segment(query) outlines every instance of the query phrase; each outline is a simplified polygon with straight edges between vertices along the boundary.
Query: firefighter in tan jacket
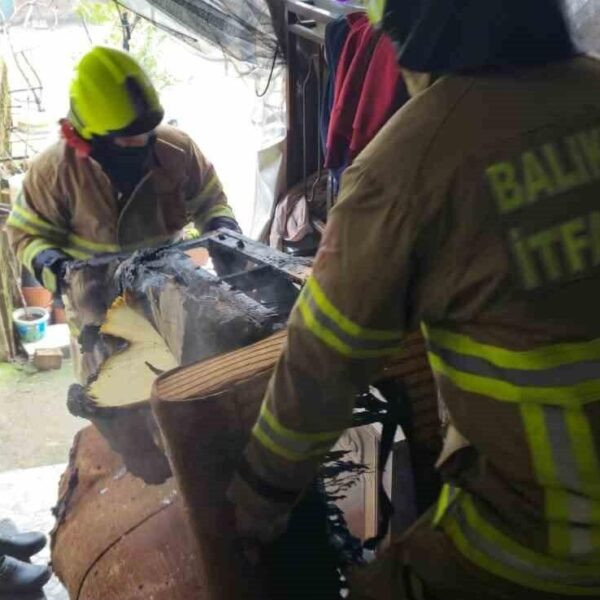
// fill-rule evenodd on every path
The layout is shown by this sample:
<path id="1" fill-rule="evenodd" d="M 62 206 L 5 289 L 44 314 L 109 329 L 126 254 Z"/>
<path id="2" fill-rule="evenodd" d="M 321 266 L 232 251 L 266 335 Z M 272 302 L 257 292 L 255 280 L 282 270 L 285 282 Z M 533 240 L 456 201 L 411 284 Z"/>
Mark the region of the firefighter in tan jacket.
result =
<path id="1" fill-rule="evenodd" d="M 288 344 L 277 366 L 240 468 L 228 492 L 235 505 L 240 536 L 267 543 L 282 532 L 290 511 L 333 444 L 350 422 L 355 393 L 373 380 L 388 357 L 402 347 L 404 333 L 420 326 L 428 340 L 429 360 L 453 423 L 441 470 L 446 482 L 438 503 L 407 534 L 353 581 L 351 599 L 509 599 L 600 598 L 600 207 L 600 61 L 575 52 L 559 0 L 392 0 L 371 3 L 370 13 L 396 41 L 400 62 L 412 82 L 423 88 L 389 123 L 345 174 L 339 202 L 332 212 L 312 274 L 291 316 Z"/>
<path id="2" fill-rule="evenodd" d="M 174 128 L 160 125 L 164 113 L 155 90 L 141 67 L 126 53 L 111 48 L 95 47 L 80 60 L 71 86 L 69 117 L 61 123 L 64 138 L 36 157 L 26 175 L 21 193 L 8 220 L 8 227 L 17 256 L 46 288 L 58 294 L 69 260 L 86 259 L 98 254 L 126 251 L 165 244 L 177 239 L 186 225 L 192 222 L 202 233 L 222 227 L 240 231 L 214 169 L 187 135 Z"/>

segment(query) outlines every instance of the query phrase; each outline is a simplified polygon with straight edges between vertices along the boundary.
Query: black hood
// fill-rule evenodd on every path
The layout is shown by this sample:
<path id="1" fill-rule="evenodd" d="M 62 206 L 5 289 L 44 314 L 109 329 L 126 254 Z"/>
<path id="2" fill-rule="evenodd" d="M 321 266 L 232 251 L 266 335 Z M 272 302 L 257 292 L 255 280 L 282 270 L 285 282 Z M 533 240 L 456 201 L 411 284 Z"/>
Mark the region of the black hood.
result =
<path id="1" fill-rule="evenodd" d="M 451 72 L 489 67 L 522 66 L 541 64 L 567 58 L 576 53 L 561 0 L 388 0 L 383 19 L 382 26 L 397 46 L 400 65 L 411 70 L 425 72 Z"/>

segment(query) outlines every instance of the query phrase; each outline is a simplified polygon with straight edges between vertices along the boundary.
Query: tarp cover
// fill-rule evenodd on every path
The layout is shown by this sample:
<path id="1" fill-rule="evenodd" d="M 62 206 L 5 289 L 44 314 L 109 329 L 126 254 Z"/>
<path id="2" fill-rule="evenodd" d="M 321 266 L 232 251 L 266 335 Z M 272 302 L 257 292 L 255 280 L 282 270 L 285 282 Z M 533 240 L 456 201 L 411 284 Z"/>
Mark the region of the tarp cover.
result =
<path id="1" fill-rule="evenodd" d="M 275 66 L 283 60 L 283 53 L 279 47 L 269 4 L 278 5 L 280 0 L 197 0 L 118 0 L 120 4 L 153 22 L 204 54 L 219 56 L 214 52 L 220 50 L 225 58 L 232 60 L 235 66 L 244 74 L 251 74 L 262 80 L 268 80 Z"/>
<path id="2" fill-rule="evenodd" d="M 208 47 L 220 49 L 226 57 L 232 59 L 249 71 L 263 77 L 268 77 L 274 63 L 284 58 L 283 38 L 284 0 L 118 0 L 121 4 L 164 27 L 191 45 L 206 52 Z M 573 22 L 573 28 L 577 38 L 586 50 L 600 51 L 600 0 L 564 0 Z M 316 4 L 323 4 L 317 0 Z"/>

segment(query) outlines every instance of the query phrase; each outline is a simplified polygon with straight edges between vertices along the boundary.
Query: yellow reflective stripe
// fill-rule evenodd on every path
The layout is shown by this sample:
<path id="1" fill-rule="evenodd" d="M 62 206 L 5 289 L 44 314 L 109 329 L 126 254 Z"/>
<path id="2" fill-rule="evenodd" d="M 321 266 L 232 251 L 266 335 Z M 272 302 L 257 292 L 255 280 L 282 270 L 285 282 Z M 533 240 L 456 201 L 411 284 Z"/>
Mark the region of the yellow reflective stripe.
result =
<path id="1" fill-rule="evenodd" d="M 50 244 L 44 239 L 37 238 L 35 239 L 25 247 L 21 253 L 21 261 L 26 268 L 33 274 L 33 262 L 36 256 L 41 252 L 48 249 L 56 248 L 56 245 Z"/>
<path id="2" fill-rule="evenodd" d="M 367 15 L 372 25 L 378 26 L 382 21 L 384 16 L 387 0 L 367 0 Z"/>
<path id="3" fill-rule="evenodd" d="M 67 233 L 65 230 L 57 226 L 42 218 L 24 205 L 17 203 L 13 205 L 11 212 L 11 216 L 19 218 L 32 227 L 38 230 L 38 231 L 57 236 L 63 236 Z"/>
<path id="4" fill-rule="evenodd" d="M 568 493 L 566 490 L 555 488 L 549 488 L 545 490 L 545 514 L 550 524 L 555 523 L 565 523 L 569 520 L 568 501 Z M 550 547 L 554 544 L 550 543 Z"/>
<path id="5" fill-rule="evenodd" d="M 569 514 L 570 527 L 568 532 L 569 542 L 569 553 L 581 556 L 588 560 L 593 560 L 597 563 L 600 556 L 600 527 L 598 527 L 598 519 L 600 515 L 600 465 L 596 450 L 596 446 L 589 419 L 581 409 L 566 409 L 564 416 L 578 473 L 581 492 L 585 498 L 587 513 L 586 518 L 589 522 L 583 523 L 574 515 Z"/>
<path id="6" fill-rule="evenodd" d="M 291 430 L 282 425 L 264 404 L 261 412 L 253 430 L 253 434 L 261 444 L 274 453 L 291 461 L 298 462 L 316 456 L 323 456 L 335 443 L 343 431 L 307 433 Z"/>
<path id="7" fill-rule="evenodd" d="M 296 305 L 301 314 L 305 325 L 313 334 L 333 350 L 343 355 L 353 357 L 354 355 L 352 348 L 340 340 L 330 331 L 323 326 L 318 322 L 310 309 L 305 303 L 301 297 L 297 305 Z"/>
<path id="8" fill-rule="evenodd" d="M 95 242 L 77 235 L 71 233 L 68 237 L 68 242 L 71 247 L 92 253 L 90 254 L 105 253 L 115 253 L 121 251 L 121 245 L 99 242 Z"/>
<path id="9" fill-rule="evenodd" d="M 575 406 L 596 401 L 600 398 L 600 378 L 581 382 L 573 385 L 554 387 L 543 387 L 519 386 L 500 380 L 472 374 L 457 370 L 449 366 L 439 357 L 429 351 L 428 355 L 430 364 L 433 370 L 449 378 L 456 386 L 464 391 L 487 396 L 500 401 L 519 403 L 527 402 L 563 406 Z"/>
<path id="10" fill-rule="evenodd" d="M 301 295 L 296 306 L 300 313 L 304 323 L 308 330 L 326 345 L 336 352 L 344 356 L 355 359 L 364 359 L 385 357 L 400 351 L 401 347 L 389 347 L 370 349 L 358 348 L 343 340 L 333 331 L 318 321 L 315 315 L 306 302 L 306 298 Z"/>
<path id="11" fill-rule="evenodd" d="M 262 431 L 256 424 L 252 431 L 254 437 L 265 447 L 273 453 L 286 459 L 293 462 L 298 462 L 297 456 L 293 453 L 289 451 L 284 447 L 276 443 Z"/>
<path id="12" fill-rule="evenodd" d="M 56 292 L 57 288 L 57 279 L 55 275 L 51 270 L 46 267 L 42 268 L 42 284 L 45 288 L 51 292 Z"/>
<path id="13" fill-rule="evenodd" d="M 266 426 L 265 422 L 263 421 L 256 424 L 252 432 L 255 438 L 264 446 L 273 453 L 293 462 L 299 462 L 307 460 L 313 457 L 322 456 L 328 452 L 334 444 L 336 440 L 329 442 L 322 442 L 310 444 L 294 442 L 282 439 Z"/>
<path id="14" fill-rule="evenodd" d="M 296 307 L 300 314 L 307 329 L 334 351 L 347 357 L 361 359 L 384 357 L 399 352 L 401 348 L 402 332 L 390 330 L 385 331 L 363 327 L 355 323 L 343 315 L 330 301 L 314 277 L 310 277 L 299 298 Z"/>
<path id="15" fill-rule="evenodd" d="M 203 214 L 200 204 L 205 200 L 202 198 L 198 198 L 191 202 L 199 204 L 197 205 L 193 204 L 188 207 L 189 213 L 194 220 L 194 224 L 199 235 L 203 234 L 206 226 L 210 220 L 219 217 L 224 217 L 234 219 L 236 218 L 231 207 L 226 204 L 217 204 L 211 207 Z"/>
<path id="16" fill-rule="evenodd" d="M 572 517 L 576 522 L 593 526 L 600 526 L 600 502 L 593 500 L 576 492 L 564 489 L 549 488 L 545 490 L 546 494 L 546 516 L 549 522 L 560 522 L 565 523 Z M 581 507 L 578 509 L 573 507 Z"/>
<path id="17" fill-rule="evenodd" d="M 207 198 L 214 194 L 215 190 L 216 191 L 222 192 L 222 187 L 219 179 L 216 173 L 214 171 L 208 182 L 204 184 L 202 189 L 197 197 Z"/>
<path id="18" fill-rule="evenodd" d="M 538 404 L 522 404 L 520 408 L 527 439 L 529 443 L 533 466 L 536 473 L 538 481 L 542 486 L 558 488 L 559 484 L 552 453 L 551 441 L 548 434 L 543 407 Z"/>
<path id="19" fill-rule="evenodd" d="M 397 341 L 404 333 L 400 330 L 382 330 L 367 328 L 359 325 L 348 318 L 339 311 L 330 301 L 314 276 L 310 276 L 306 284 L 306 287 L 315 301 L 319 309 L 330 319 L 335 322 L 338 327 L 346 333 L 351 336 L 369 340 L 386 341 Z"/>
<path id="20" fill-rule="evenodd" d="M 458 511 L 449 514 L 442 524 L 444 530 L 462 555 L 479 567 L 497 576 L 519 584 L 525 587 L 558 594 L 589 596 L 596 596 L 600 593 L 600 579 L 597 566 L 582 566 L 561 561 L 542 555 L 520 545 L 492 526 L 479 515 L 470 497 L 464 494 L 461 503 L 462 512 L 471 531 L 471 536 L 467 535 L 457 517 Z M 599 584 L 586 586 L 556 581 L 542 576 L 536 576 L 536 572 L 564 574 L 565 578 L 571 577 L 578 582 L 583 578 L 598 580 Z M 508 564 L 506 560 L 507 556 L 512 564 Z M 474 534 L 478 539 L 473 539 Z"/>
<path id="21" fill-rule="evenodd" d="M 545 518 L 548 525 L 548 548 L 551 555 L 565 558 L 574 557 L 589 561 L 600 554 L 600 546 L 594 545 L 596 523 L 600 517 L 600 505 L 599 486 L 600 474 L 594 441 L 589 421 L 580 408 L 565 408 L 535 404 L 524 404 L 520 408 L 536 479 L 544 491 L 545 503 Z"/>
<path id="22" fill-rule="evenodd" d="M 43 229 L 34 224 L 32 224 L 24 219 L 13 210 L 10 214 L 7 220 L 7 225 L 36 237 L 41 237 L 52 240 L 56 243 L 61 243 L 64 239 L 64 237 Z"/>
<path id="23" fill-rule="evenodd" d="M 565 538 L 563 524 L 568 521 L 568 509 L 564 494 L 557 493 L 560 485 L 553 457 L 552 444 L 549 435 L 543 406 L 539 404 L 522 404 L 520 408 L 533 467 L 538 482 L 545 491 L 545 514 L 548 521 L 548 543 L 550 552 L 554 555 L 565 556 L 569 543 L 568 536 Z"/>
<path id="24" fill-rule="evenodd" d="M 548 523 L 548 548 L 551 555 L 559 557 L 566 558 L 569 556 L 570 540 L 569 530 L 567 526 L 566 522 L 553 522 Z"/>
<path id="25" fill-rule="evenodd" d="M 484 359 L 498 367 L 502 368 L 526 370 L 541 370 L 589 360 L 596 360 L 600 358 L 600 338 L 584 342 L 556 344 L 525 351 L 515 351 L 478 342 L 468 336 L 430 327 L 423 323 L 422 328 L 425 337 L 436 344 L 451 351 Z"/>
<path id="26" fill-rule="evenodd" d="M 217 204 L 209 209 L 206 214 L 203 218 L 203 222 L 206 223 L 212 219 L 218 217 L 224 217 L 235 218 L 232 209 L 228 205 L 222 204 Z"/>
<path id="27" fill-rule="evenodd" d="M 435 513 L 433 519 L 432 523 L 434 527 L 439 526 L 442 520 L 445 516 L 450 506 L 453 494 L 452 495 L 453 487 L 449 483 L 445 483 L 442 488 L 437 504 Z"/>
<path id="28" fill-rule="evenodd" d="M 596 444 L 593 435 L 589 419 L 581 409 L 567 409 L 565 412 L 565 419 L 577 465 L 583 493 L 600 501 L 600 463 L 596 451 Z"/>
<path id="29" fill-rule="evenodd" d="M 264 402 L 261 410 L 260 417 L 266 421 L 272 429 L 281 435 L 281 436 L 304 442 L 312 442 L 335 441 L 341 434 L 344 430 L 340 430 L 325 432 L 317 432 L 313 433 L 296 431 L 288 428 L 281 424 L 279 420 L 274 416 Z"/>
<path id="30" fill-rule="evenodd" d="M 595 565 L 586 565 L 563 561 L 537 552 L 514 541 L 482 517 L 476 508 L 472 498 L 467 493 L 462 496 L 461 504 L 470 525 L 488 539 L 496 541 L 498 545 L 516 557 L 531 565 L 537 565 L 552 570 L 560 570 L 575 577 L 593 577 L 598 579 L 600 586 L 600 573 Z"/>
<path id="31" fill-rule="evenodd" d="M 65 247 L 60 249 L 64 250 L 63 251 L 73 258 L 79 260 L 87 260 L 93 257 L 93 253 L 87 252 L 82 251 L 72 247 Z"/>
<path id="32" fill-rule="evenodd" d="M 592 532 L 592 543 L 595 549 L 599 549 L 600 547 L 600 526 L 597 525 L 593 527 Z"/>
<path id="33" fill-rule="evenodd" d="M 33 236 L 39 237 L 40 235 L 39 230 L 19 221 L 18 219 L 13 218 L 13 212 L 7 221 L 6 224 L 16 229 L 18 229 Z"/>

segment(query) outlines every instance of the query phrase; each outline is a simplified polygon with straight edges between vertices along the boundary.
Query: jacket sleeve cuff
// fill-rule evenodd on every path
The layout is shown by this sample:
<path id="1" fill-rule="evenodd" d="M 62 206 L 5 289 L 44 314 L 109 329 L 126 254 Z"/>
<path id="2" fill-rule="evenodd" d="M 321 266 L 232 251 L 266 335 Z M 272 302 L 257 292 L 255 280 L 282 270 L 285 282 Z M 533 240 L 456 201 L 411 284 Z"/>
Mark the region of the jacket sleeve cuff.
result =
<path id="1" fill-rule="evenodd" d="M 263 518 L 283 516 L 287 514 L 298 501 L 303 490 L 291 490 L 278 487 L 261 478 L 252 468 L 249 462 L 244 457 L 228 489 L 227 496 L 232 503 L 243 508 L 248 513 Z"/>
<path id="2" fill-rule="evenodd" d="M 33 273 L 37 280 L 41 284 L 47 289 L 53 292 L 57 291 L 58 287 L 58 281 L 61 275 L 61 268 L 63 264 L 69 260 L 68 256 L 60 250 L 55 248 L 49 248 L 41 251 L 33 258 L 32 263 Z"/>

